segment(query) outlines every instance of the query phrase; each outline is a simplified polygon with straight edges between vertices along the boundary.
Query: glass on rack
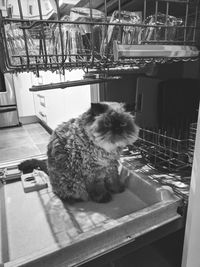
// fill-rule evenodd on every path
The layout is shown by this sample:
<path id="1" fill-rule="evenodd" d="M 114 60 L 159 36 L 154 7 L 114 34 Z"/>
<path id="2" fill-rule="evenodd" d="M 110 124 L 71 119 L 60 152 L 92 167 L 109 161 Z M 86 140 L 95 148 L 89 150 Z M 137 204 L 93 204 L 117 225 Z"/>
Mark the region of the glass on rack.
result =
<path id="1" fill-rule="evenodd" d="M 113 41 L 117 41 L 121 44 L 138 44 L 139 40 L 139 35 L 141 28 L 141 27 L 137 25 L 142 23 L 142 14 L 143 13 L 139 12 L 121 11 L 120 14 L 118 10 L 114 11 L 111 17 L 109 23 L 112 24 L 108 26 L 107 35 L 104 39 L 101 46 L 101 53 L 104 54 L 109 55 L 111 58 L 113 54 Z M 116 23 L 116 25 L 113 24 Z M 133 25 L 135 24 L 136 26 Z"/>
<path id="2" fill-rule="evenodd" d="M 183 20 L 180 18 L 176 18 L 176 17 L 160 13 L 149 16 L 145 19 L 144 24 L 145 25 L 150 26 L 148 27 L 143 27 L 143 28 L 140 33 L 140 43 L 149 43 L 153 42 L 166 43 L 170 42 L 171 43 L 174 41 L 180 41 L 181 35 L 181 31 L 182 33 L 180 26 L 183 26 Z"/>
<path id="3" fill-rule="evenodd" d="M 78 25 L 80 29 L 81 35 L 81 39 L 78 39 L 77 42 L 76 42 L 78 46 L 78 42 L 82 42 L 83 44 L 83 48 L 86 55 L 92 55 L 92 51 L 93 53 L 94 59 L 99 59 L 100 57 L 100 50 L 102 39 L 104 35 L 105 31 L 105 26 L 97 23 L 102 22 L 106 19 L 104 13 L 98 10 L 94 9 L 78 7 L 75 8 L 72 8 L 70 12 L 70 19 L 71 21 L 80 22 Z M 95 24 L 90 24 L 88 23 L 92 22 Z M 89 59 L 88 56 L 87 59 Z"/>
<path id="4" fill-rule="evenodd" d="M 5 24 L 6 43 L 7 41 L 8 52 L 11 64 L 17 65 L 26 64 L 27 64 L 27 58 L 31 55 L 35 55 L 37 51 L 37 48 L 31 35 L 29 31 L 28 30 L 24 30 L 24 31 L 20 28 L 20 24 L 15 23 Z M 26 45 L 27 47 L 27 53 L 26 50 Z"/>
<path id="5" fill-rule="evenodd" d="M 81 54 L 83 54 L 83 48 L 82 31 L 79 25 L 78 24 L 74 24 L 64 23 L 70 20 L 69 16 L 65 15 L 62 19 L 63 23 L 59 28 L 59 25 L 52 25 L 51 34 L 51 39 L 48 51 L 48 53 L 51 57 L 53 61 L 54 62 L 61 63 L 64 56 L 64 60 L 68 62 L 71 61 L 76 61 L 76 55 L 79 55 L 81 58 Z"/>
<path id="6" fill-rule="evenodd" d="M 59 25 L 52 26 L 51 33 L 51 40 L 48 52 L 50 56 L 51 55 L 54 62 L 60 63 L 63 59 L 62 55 L 64 55 L 64 62 L 82 62 L 91 60 L 92 50 L 94 53 L 94 58 L 99 59 L 100 53 L 100 45 L 101 45 L 104 26 L 97 23 L 102 22 L 104 18 L 104 14 L 100 11 L 94 9 L 84 8 L 76 8 L 72 8 L 69 16 L 67 15 L 62 18 L 63 23 L 59 27 Z M 93 24 L 87 23 L 92 21 L 96 24 Z"/>

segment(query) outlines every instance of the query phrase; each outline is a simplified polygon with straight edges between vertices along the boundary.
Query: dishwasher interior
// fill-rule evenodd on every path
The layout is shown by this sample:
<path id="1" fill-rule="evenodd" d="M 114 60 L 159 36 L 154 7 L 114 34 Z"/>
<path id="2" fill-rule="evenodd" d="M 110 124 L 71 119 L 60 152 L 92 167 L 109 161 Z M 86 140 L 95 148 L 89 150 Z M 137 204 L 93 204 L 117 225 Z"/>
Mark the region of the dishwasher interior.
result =
<path id="1" fill-rule="evenodd" d="M 93 96 L 94 101 L 120 101 L 121 98 L 128 106 L 135 116 L 135 120 L 140 128 L 139 137 L 137 141 L 125 151 L 128 161 L 134 165 L 136 161 L 140 161 L 139 166 L 146 167 L 150 170 L 151 178 L 161 184 L 165 184 L 171 186 L 176 193 L 180 193 L 187 200 L 189 193 L 189 187 L 191 176 L 196 135 L 200 95 L 199 90 L 200 86 L 199 79 L 199 62 L 194 62 L 190 63 L 174 63 L 163 66 L 158 65 L 155 73 L 122 74 L 122 80 L 117 82 L 115 81 L 103 85 L 93 86 L 96 91 Z M 192 75 L 184 74 L 184 68 L 192 68 Z"/>

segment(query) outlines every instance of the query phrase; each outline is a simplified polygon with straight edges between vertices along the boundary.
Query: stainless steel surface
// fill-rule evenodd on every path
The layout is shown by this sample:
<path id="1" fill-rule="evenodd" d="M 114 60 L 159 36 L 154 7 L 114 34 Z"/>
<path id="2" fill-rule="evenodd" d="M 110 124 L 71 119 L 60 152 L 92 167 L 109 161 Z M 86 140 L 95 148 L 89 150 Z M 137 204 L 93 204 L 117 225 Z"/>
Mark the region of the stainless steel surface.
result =
<path id="1" fill-rule="evenodd" d="M 181 217 L 177 213 L 177 207 L 181 204 L 181 200 L 177 197 L 169 190 L 153 182 L 144 175 L 139 175 L 123 167 L 120 173 L 122 180 L 126 181 L 127 189 L 122 193 L 114 195 L 112 201 L 106 204 L 99 204 L 91 202 L 76 203 L 72 205 L 62 201 L 52 193 L 51 186 L 38 192 L 24 193 L 20 182 L 6 184 L 0 189 L 5 191 L 5 210 L 7 217 L 7 236 L 9 247 L 9 257 L 7 260 L 7 266 L 18 266 L 30 263 L 26 266 L 61 266 L 77 266 L 80 264 L 134 241 L 138 237 L 159 227 L 173 221 Z M 53 256 L 53 261 L 49 260 Z"/>
<path id="2" fill-rule="evenodd" d="M 4 92 L 0 92 L 0 106 L 16 105 L 16 99 L 14 86 L 13 75 L 9 73 L 5 73 L 4 76 L 6 91 Z"/>
<path id="3" fill-rule="evenodd" d="M 18 113 L 16 109 L 16 107 L 11 107 L 13 106 L 7 107 L 1 107 L 0 105 L 0 128 L 3 127 L 14 126 L 19 125 L 19 122 Z"/>
<path id="4" fill-rule="evenodd" d="M 4 78 L 5 84 L 1 86 L 4 87 L 5 87 L 5 91 L 1 92 L 0 90 L 0 128 L 12 126 L 19 125 L 19 121 L 17 107 L 16 102 L 15 89 L 14 85 L 13 74 L 7 73 L 5 75 L 4 73 Z"/>
<path id="5" fill-rule="evenodd" d="M 170 45 L 122 45 L 117 43 L 117 41 L 114 41 L 113 44 L 114 60 L 117 61 L 121 59 L 132 58 L 143 58 L 154 57 L 158 59 L 163 57 L 170 58 L 186 58 L 184 59 L 191 58 L 197 58 L 199 54 L 199 50 L 195 47 L 190 46 Z"/>

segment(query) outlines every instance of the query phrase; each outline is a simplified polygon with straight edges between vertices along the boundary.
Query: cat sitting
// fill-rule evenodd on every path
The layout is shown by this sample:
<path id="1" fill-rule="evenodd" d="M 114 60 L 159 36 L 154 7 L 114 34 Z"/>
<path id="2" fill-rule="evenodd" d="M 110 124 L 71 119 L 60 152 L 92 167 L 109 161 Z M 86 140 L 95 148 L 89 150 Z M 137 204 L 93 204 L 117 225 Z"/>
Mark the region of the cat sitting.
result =
<path id="1" fill-rule="evenodd" d="M 47 163 L 48 174 L 51 182 L 54 193 L 62 199 L 69 200 L 80 200 L 85 201 L 90 200 L 102 203 L 110 201 L 112 197 L 112 193 L 118 193 L 124 191 L 124 186 L 119 179 L 118 168 L 119 164 L 118 162 L 123 148 L 135 142 L 138 136 L 139 128 L 134 122 L 134 118 L 129 112 L 125 111 L 124 105 L 116 102 L 91 103 L 91 108 L 76 119 L 72 119 L 59 125 L 53 132 L 48 145 L 47 156 L 48 156 Z"/>

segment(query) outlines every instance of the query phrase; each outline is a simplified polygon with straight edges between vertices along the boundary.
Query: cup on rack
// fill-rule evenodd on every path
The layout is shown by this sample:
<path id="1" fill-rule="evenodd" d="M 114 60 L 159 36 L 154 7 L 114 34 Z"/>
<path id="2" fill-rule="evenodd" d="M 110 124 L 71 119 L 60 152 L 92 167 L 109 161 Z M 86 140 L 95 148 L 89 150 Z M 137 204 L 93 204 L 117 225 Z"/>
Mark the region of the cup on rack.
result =
<path id="1" fill-rule="evenodd" d="M 108 56 L 108 57 L 112 57 L 113 51 L 113 41 L 117 41 L 121 44 L 129 45 L 134 44 L 138 44 L 139 40 L 138 42 L 139 33 L 141 29 L 140 25 L 142 22 L 142 14 L 143 13 L 139 12 L 121 11 L 120 14 L 118 10 L 114 11 L 111 17 L 109 22 L 110 24 L 108 27 L 107 33 L 102 43 L 101 48 L 101 53 Z M 113 24 L 116 23 L 116 25 Z"/>
<path id="2" fill-rule="evenodd" d="M 172 16 L 160 13 L 159 13 L 147 17 L 144 22 L 144 24 L 150 26 L 148 27 L 144 27 L 141 31 L 140 35 L 141 41 L 141 43 L 147 43 L 155 41 L 162 42 L 167 42 L 178 41 L 180 38 L 181 29 L 179 28 L 175 28 L 178 26 L 182 26 L 183 24 L 183 20 L 179 18 Z"/>
<path id="3" fill-rule="evenodd" d="M 100 50 L 102 39 L 104 35 L 105 31 L 105 26 L 103 25 L 98 24 L 98 22 L 102 22 L 105 21 L 105 17 L 104 13 L 98 10 L 94 9 L 80 7 L 76 7 L 71 9 L 70 14 L 70 21 L 75 22 L 81 22 L 78 24 L 74 24 L 79 26 L 81 38 L 76 39 L 76 42 L 83 42 L 83 48 L 86 55 L 93 55 L 95 59 L 96 58 L 98 59 L 100 55 Z M 91 25 L 90 22 L 94 22 Z"/>

